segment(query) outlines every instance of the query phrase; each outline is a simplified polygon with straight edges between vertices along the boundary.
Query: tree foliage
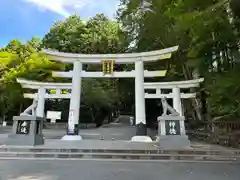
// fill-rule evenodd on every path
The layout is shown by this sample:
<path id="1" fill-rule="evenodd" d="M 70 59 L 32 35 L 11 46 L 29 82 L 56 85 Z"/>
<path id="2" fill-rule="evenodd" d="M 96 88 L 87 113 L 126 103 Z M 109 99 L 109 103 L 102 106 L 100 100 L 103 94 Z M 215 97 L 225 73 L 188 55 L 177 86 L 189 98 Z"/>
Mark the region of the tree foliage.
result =
<path id="1" fill-rule="evenodd" d="M 45 48 L 58 50 L 62 52 L 78 53 L 93 54 L 118 53 L 125 52 L 128 44 L 128 40 L 121 29 L 119 24 L 115 21 L 109 19 L 102 14 L 97 14 L 96 16 L 90 19 L 86 22 L 82 21 L 80 17 L 76 15 L 71 16 L 64 21 L 60 21 L 54 24 L 49 33 L 46 34 L 43 39 L 43 47 Z M 117 86 L 115 86 L 117 80 L 88 79 L 84 79 L 82 87 L 83 87 L 82 94 L 82 104 L 96 111 L 100 111 L 102 108 L 111 110 L 115 105 L 119 105 L 119 101 L 120 95 L 117 90 Z M 88 64 L 84 66 L 84 70 L 97 71 L 101 71 L 101 65 L 94 65 Z"/>
<path id="2" fill-rule="evenodd" d="M 51 71 L 59 69 L 62 67 L 59 64 L 49 61 L 45 54 L 38 52 L 39 44 L 39 40 L 36 45 L 36 39 L 33 39 L 24 44 L 17 40 L 13 40 L 4 48 L 0 52 L 0 57 L 1 79 L 0 81 L 1 85 L 0 90 L 1 94 L 0 99 L 1 114 L 4 115 L 15 107 L 20 105 L 23 100 L 22 92 L 22 88 L 20 86 L 16 81 L 17 78 L 25 78 L 31 80 L 52 81 L 54 80 L 51 75 Z"/>
<path id="3" fill-rule="evenodd" d="M 193 79 L 194 73 L 205 78 L 205 90 L 208 95 L 208 105 L 213 115 L 217 116 L 224 114 L 230 114 L 239 112 L 239 103 L 235 100 L 240 98 L 239 88 L 238 77 L 240 75 L 238 69 L 239 56 L 238 47 L 238 35 L 235 30 L 239 27 L 237 23 L 237 15 L 238 1 L 216 0 L 206 0 L 202 1 L 194 0 L 163 0 L 159 1 L 151 0 L 144 0 L 149 3 L 148 7 L 139 7 L 139 0 L 122 0 L 121 7 L 118 12 L 118 21 L 122 24 L 124 29 L 132 38 L 136 44 L 134 51 L 144 51 L 160 49 L 175 45 L 180 45 L 180 51 L 174 58 L 172 62 L 172 68 L 168 71 L 173 80 L 176 75 L 180 78 Z M 228 10 L 230 4 L 232 9 Z M 234 16 L 229 12 L 233 11 Z M 235 20 L 233 25 L 232 20 Z M 232 92 L 230 89 L 234 89 Z"/>
<path id="4" fill-rule="evenodd" d="M 118 53 L 126 51 L 128 43 L 127 39 L 121 29 L 119 24 L 115 21 L 109 19 L 102 14 L 99 14 L 85 22 L 77 15 L 71 16 L 63 21 L 56 22 L 42 40 L 36 37 L 34 37 L 24 44 L 17 40 L 10 41 L 8 45 L 1 49 L 0 55 L 1 83 L 1 95 L 0 104 L 3 116 L 11 109 L 21 104 L 22 94 L 22 90 L 20 86 L 16 81 L 16 78 L 25 78 L 31 80 L 44 81 L 48 82 L 53 81 L 63 80 L 52 77 L 52 71 L 57 70 L 68 70 L 70 65 L 63 65 L 60 63 L 49 61 L 48 57 L 41 52 L 40 53 L 41 48 L 55 49 L 63 52 L 80 53 Z M 117 80 L 89 79 L 83 80 L 82 93 L 82 105 L 91 110 L 93 120 L 98 118 L 97 114 L 102 114 L 101 111 L 105 110 L 105 115 L 119 103 L 118 101 L 119 95 L 115 85 Z M 87 65 L 84 68 L 88 70 L 96 70 L 101 71 L 101 66 Z M 63 101 L 62 105 L 62 109 L 68 109 L 69 102 Z M 102 116 L 100 120 L 104 120 Z"/>

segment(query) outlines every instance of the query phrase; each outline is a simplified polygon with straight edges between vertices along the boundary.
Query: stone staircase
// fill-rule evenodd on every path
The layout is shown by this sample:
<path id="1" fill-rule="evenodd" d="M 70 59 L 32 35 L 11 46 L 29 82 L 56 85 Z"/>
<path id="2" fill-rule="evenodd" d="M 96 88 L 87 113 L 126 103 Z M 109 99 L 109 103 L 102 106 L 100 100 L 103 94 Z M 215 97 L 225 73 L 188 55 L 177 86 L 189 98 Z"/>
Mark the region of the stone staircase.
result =
<path id="1" fill-rule="evenodd" d="M 210 149 L 195 147 L 194 146 L 190 148 L 182 150 L 163 150 L 158 147 L 153 143 L 137 143 L 121 141 L 122 142 L 101 141 L 87 142 L 83 141 L 81 142 L 73 144 L 64 142 L 60 143 L 55 143 L 48 142 L 46 145 L 33 147 L 22 147 L 6 146 L 4 145 L 0 146 L 0 159 L 14 159 L 47 160 L 93 160 L 136 161 L 157 161 L 168 162 L 190 162 L 233 163 L 240 163 L 240 151 L 234 149 L 230 150 L 222 149 Z"/>

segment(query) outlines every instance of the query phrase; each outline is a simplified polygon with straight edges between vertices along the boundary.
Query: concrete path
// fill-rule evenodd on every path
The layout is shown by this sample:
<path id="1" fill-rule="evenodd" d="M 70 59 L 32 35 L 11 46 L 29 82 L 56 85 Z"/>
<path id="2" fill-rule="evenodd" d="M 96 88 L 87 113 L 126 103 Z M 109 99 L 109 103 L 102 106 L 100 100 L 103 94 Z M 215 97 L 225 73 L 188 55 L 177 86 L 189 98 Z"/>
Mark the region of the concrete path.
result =
<path id="1" fill-rule="evenodd" d="M 98 139 L 98 140 L 102 137 L 106 140 L 111 140 L 112 138 L 120 140 L 130 140 L 133 135 L 134 137 L 135 133 L 135 127 L 129 126 L 117 126 L 113 127 L 105 127 L 89 129 L 81 129 L 79 130 L 79 134 L 85 139 Z M 44 129 L 43 132 L 44 136 L 48 139 L 61 139 L 66 133 L 66 131 L 62 129 L 57 130 L 55 129 Z M 2 131 L 0 131 L 0 136 L 6 134 L 10 134 L 12 131 L 11 127 L 4 127 Z"/>
<path id="2" fill-rule="evenodd" d="M 135 149 L 156 149 L 156 143 L 141 143 L 143 144 L 135 143 L 129 143 L 129 141 L 133 135 L 135 131 L 134 127 L 129 126 L 121 127 L 116 126 L 114 127 L 106 127 L 91 129 L 81 129 L 80 134 L 84 140 L 80 143 L 73 143 L 64 141 L 60 141 L 61 137 L 65 135 L 65 131 L 63 130 L 44 129 L 43 133 L 46 139 L 46 143 L 45 143 L 44 147 L 48 147 L 52 148 L 56 147 L 63 148 L 61 147 L 76 148 L 90 148 L 94 149 L 98 148 L 103 149 L 111 148 L 116 149 L 122 149 L 126 148 Z M 217 145 L 208 144 L 203 142 L 197 142 L 191 141 L 191 145 L 194 149 L 205 150 L 234 150 L 233 148 L 225 147 Z M 4 127 L 0 133 L 0 145 L 4 145 L 7 137 L 10 132 L 11 134 L 11 127 Z M 104 141 L 99 140 L 102 135 L 104 137 Z M 116 143 L 116 141 L 112 141 L 112 137 L 115 140 L 122 140 Z"/>
<path id="3" fill-rule="evenodd" d="M 127 141 L 116 141 L 96 140 L 92 140 L 72 141 L 53 140 L 49 139 L 51 140 L 46 139 L 44 145 L 34 146 L 37 148 L 42 149 L 40 148 L 47 149 L 94 149 L 92 150 L 97 149 L 118 150 L 157 150 L 158 148 L 154 142 L 152 143 L 142 143 Z M 1 145 L 0 148 L 3 147 L 5 147 L 5 145 Z M 15 147 L 13 146 L 7 146 L 10 147 Z M 27 148 L 25 147 L 23 146 L 23 148 Z M 20 146 L 19 146 L 20 148 L 22 147 Z"/>
<path id="4" fill-rule="evenodd" d="M 49 161 L 15 160 L 0 160 L 0 174 L 1 180 L 144 180 L 148 179 L 155 180 L 201 180 L 205 179 L 214 180 L 239 180 L 240 174 L 239 165 L 220 164 L 185 163 L 163 163 L 151 162 L 153 163 L 145 162 L 129 162 L 91 161 Z"/>

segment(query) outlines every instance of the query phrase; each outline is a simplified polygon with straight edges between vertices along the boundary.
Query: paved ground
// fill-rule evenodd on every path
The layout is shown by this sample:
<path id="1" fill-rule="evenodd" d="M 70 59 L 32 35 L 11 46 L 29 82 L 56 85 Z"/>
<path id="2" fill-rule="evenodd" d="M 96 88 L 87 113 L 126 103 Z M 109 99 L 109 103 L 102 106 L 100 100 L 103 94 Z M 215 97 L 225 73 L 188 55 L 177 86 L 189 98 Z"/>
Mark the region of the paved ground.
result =
<path id="1" fill-rule="evenodd" d="M 155 180 L 201 180 L 205 179 L 216 180 L 240 180 L 240 165 L 236 165 L 212 163 L 211 164 L 203 163 L 191 163 L 149 162 L 132 162 L 128 161 L 123 162 L 103 161 L 83 161 L 57 160 L 53 161 L 27 160 L 0 160 L 0 180 L 76 180 L 144 180 L 148 179 Z M 66 133 L 62 130 L 44 130 L 44 133 L 47 139 L 46 146 L 55 146 L 59 143 L 63 143 L 56 141 Z M 81 134 L 86 137 L 98 136 L 100 132 L 107 135 L 117 134 L 116 129 L 112 128 L 99 128 L 101 129 L 81 130 Z M 222 147 L 193 142 L 195 143 L 192 144 L 201 149 L 221 149 Z M 7 134 L 11 132 L 7 127 L 0 135 L 0 144 L 3 144 L 7 136 Z M 96 146 L 96 141 L 88 140 L 83 143 L 92 143 L 88 146 Z M 97 141 L 100 145 L 106 148 L 106 141 Z M 147 144 L 153 148 L 157 148 L 151 144 Z M 119 133 L 124 135 L 124 130 Z M 64 147 L 68 146 L 64 141 Z M 116 144 L 114 147 L 119 148 Z M 78 146 L 76 143 L 74 146 Z M 138 145 L 133 145 L 137 147 Z"/>
<path id="2" fill-rule="evenodd" d="M 74 142 L 70 141 L 64 141 L 53 139 L 46 139 L 44 145 L 39 145 L 35 147 L 38 148 L 48 148 L 59 149 L 63 148 L 76 149 L 109 149 L 107 150 L 114 149 L 120 150 L 122 149 L 124 150 L 129 149 L 134 150 L 134 149 L 138 150 L 140 149 L 151 150 L 155 150 L 159 149 L 158 145 L 159 144 L 155 142 L 149 143 L 143 143 L 127 141 L 118 140 L 118 141 L 97 140 L 86 140 Z M 197 142 L 191 141 L 191 147 L 186 147 L 186 149 L 191 149 L 207 151 L 210 150 L 218 150 L 222 151 L 231 150 L 239 150 L 233 148 L 225 147 L 217 145 L 207 144 L 203 142 Z M 4 143 L 6 139 L 7 138 L 2 138 L 2 144 L 4 145 L 0 145 L 0 147 L 5 147 Z M 0 144 L 1 142 L 1 137 L 0 139 Z"/>
<path id="3" fill-rule="evenodd" d="M 219 164 L 185 163 L 169 163 L 129 162 L 86 161 L 38 161 L 16 160 L 10 160 L 8 161 L 0 161 L 0 172 L 1 180 L 76 180 L 144 180 L 148 179 L 155 180 L 201 180 L 205 179 L 214 180 L 240 180 L 240 173 L 239 171 L 240 165 Z"/>
<path id="4" fill-rule="evenodd" d="M 103 136 L 105 140 L 111 140 L 112 138 L 122 140 L 130 140 L 133 135 L 134 137 L 135 133 L 135 127 L 129 126 L 113 126 L 109 127 L 96 128 L 88 129 L 80 129 L 79 132 L 81 136 L 85 139 L 99 139 Z M 60 129 L 44 129 L 43 132 L 44 136 L 48 139 L 60 139 L 66 134 L 66 130 Z M 1 130 L 0 131 L 0 135 L 3 135 L 11 133 L 12 131 L 11 127 L 5 127 Z"/>
<path id="5" fill-rule="evenodd" d="M 80 134 L 83 138 L 86 141 L 79 143 L 70 143 L 67 147 L 80 148 L 84 147 L 85 148 L 93 148 L 91 149 L 98 148 L 111 148 L 108 146 L 114 147 L 114 149 L 130 148 L 131 149 L 141 149 L 142 145 L 138 144 L 135 144 L 129 145 L 129 142 L 126 146 L 126 140 L 128 141 L 132 138 L 131 137 L 135 135 L 135 131 L 134 127 L 121 127 L 116 126 L 112 127 L 106 127 L 90 129 L 82 129 L 80 130 Z M 66 147 L 67 142 L 60 141 L 61 137 L 65 135 L 65 130 L 44 129 L 43 133 L 46 139 L 45 144 L 46 147 L 56 147 L 54 148 L 61 147 Z M 211 145 L 201 142 L 191 142 L 191 144 L 195 149 L 204 150 L 225 150 L 234 149 L 232 148 L 228 148 L 216 145 Z M 8 126 L 1 129 L 0 130 L 0 145 L 1 145 L 5 144 L 8 134 L 11 133 L 11 127 Z M 146 149 L 156 149 L 156 146 L 150 143 L 151 144 L 145 144 L 143 148 Z M 123 141 L 117 143 L 117 145 L 115 141 L 112 141 L 112 137 L 116 140 L 121 140 Z M 99 141 L 99 140 L 101 136 L 103 136 L 105 141 Z"/>

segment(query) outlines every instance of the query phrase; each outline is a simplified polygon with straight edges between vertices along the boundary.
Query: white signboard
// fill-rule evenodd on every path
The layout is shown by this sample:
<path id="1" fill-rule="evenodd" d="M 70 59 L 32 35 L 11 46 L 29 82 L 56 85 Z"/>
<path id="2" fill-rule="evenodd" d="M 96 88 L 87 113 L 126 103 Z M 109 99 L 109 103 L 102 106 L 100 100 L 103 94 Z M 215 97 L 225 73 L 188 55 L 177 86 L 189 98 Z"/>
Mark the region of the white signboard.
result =
<path id="1" fill-rule="evenodd" d="M 7 126 L 7 122 L 5 121 L 4 120 L 2 125 L 3 127 Z"/>
<path id="2" fill-rule="evenodd" d="M 53 119 L 58 120 L 56 119 L 61 119 L 61 112 L 59 111 L 47 111 L 47 119 Z"/>

